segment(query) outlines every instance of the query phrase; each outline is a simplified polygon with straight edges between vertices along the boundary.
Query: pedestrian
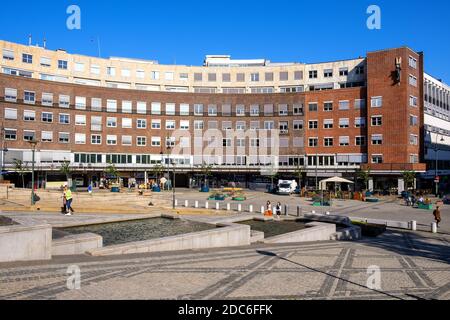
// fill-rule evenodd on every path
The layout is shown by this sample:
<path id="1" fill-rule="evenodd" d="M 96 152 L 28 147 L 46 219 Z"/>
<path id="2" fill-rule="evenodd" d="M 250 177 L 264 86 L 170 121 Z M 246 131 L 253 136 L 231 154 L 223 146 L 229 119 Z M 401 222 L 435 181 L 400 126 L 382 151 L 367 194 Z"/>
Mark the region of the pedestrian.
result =
<path id="1" fill-rule="evenodd" d="M 279 201 L 276 206 L 276 214 L 279 219 L 281 219 L 282 207 L 281 203 Z"/>
<path id="2" fill-rule="evenodd" d="M 272 208 L 271 203 L 270 201 L 267 201 L 266 208 L 266 216 L 273 216 Z"/>
<path id="3" fill-rule="evenodd" d="M 59 189 L 63 191 L 62 195 L 63 205 L 61 208 L 61 214 L 66 214 L 66 203 L 65 192 L 65 188 L 62 184 L 61 187 L 61 189 Z"/>
<path id="4" fill-rule="evenodd" d="M 441 207 L 437 206 L 435 210 L 434 209 L 433 214 L 435 218 L 437 225 L 438 229 L 439 228 L 439 224 L 441 221 L 441 214 L 439 208 Z"/>
<path id="5" fill-rule="evenodd" d="M 90 195 L 91 195 L 93 191 L 92 184 L 89 184 L 88 189 L 87 190 Z"/>
<path id="6" fill-rule="evenodd" d="M 66 186 L 64 188 L 64 195 L 66 202 L 66 216 L 71 216 L 74 211 L 71 206 L 73 199 L 72 193 L 70 189 Z"/>

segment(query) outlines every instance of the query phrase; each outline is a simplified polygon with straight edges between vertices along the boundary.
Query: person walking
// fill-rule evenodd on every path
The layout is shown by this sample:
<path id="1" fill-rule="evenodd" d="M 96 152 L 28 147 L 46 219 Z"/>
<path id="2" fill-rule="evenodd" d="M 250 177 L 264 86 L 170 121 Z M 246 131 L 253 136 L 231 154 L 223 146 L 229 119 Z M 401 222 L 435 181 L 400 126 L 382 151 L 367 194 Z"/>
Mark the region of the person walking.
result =
<path id="1" fill-rule="evenodd" d="M 67 211 L 66 206 L 65 189 L 66 188 L 62 185 L 61 184 L 60 191 L 61 189 L 63 193 L 62 194 L 62 198 L 63 204 L 61 208 L 61 214 L 66 214 Z"/>
<path id="2" fill-rule="evenodd" d="M 73 198 L 71 190 L 66 186 L 64 188 L 64 196 L 66 200 L 66 216 L 71 216 L 74 211 L 71 206 L 72 204 Z"/>
<path id="3" fill-rule="evenodd" d="M 439 228 L 439 224 L 441 221 L 441 214 L 439 208 L 441 207 L 437 206 L 435 210 L 433 211 L 433 215 L 435 218 L 437 225 L 438 229 Z"/>
<path id="4" fill-rule="evenodd" d="M 266 208 L 266 214 L 264 215 L 269 216 L 273 216 L 272 208 L 271 203 L 270 201 L 267 201 Z"/>
<path id="5" fill-rule="evenodd" d="M 276 206 L 276 215 L 278 219 L 281 219 L 282 207 L 281 203 L 279 201 Z"/>

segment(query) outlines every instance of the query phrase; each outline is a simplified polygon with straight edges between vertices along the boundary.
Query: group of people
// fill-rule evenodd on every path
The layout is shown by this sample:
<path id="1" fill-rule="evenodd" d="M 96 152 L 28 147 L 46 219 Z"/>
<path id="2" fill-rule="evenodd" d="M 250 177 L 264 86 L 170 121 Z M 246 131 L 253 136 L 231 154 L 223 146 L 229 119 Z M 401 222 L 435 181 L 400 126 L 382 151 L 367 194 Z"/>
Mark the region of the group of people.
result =
<path id="1" fill-rule="evenodd" d="M 273 216 L 273 210 L 275 210 L 275 216 L 279 218 L 280 219 L 282 212 L 282 206 L 280 202 L 279 201 L 273 209 L 270 201 L 267 201 L 266 207 L 266 211 L 265 215 L 268 216 Z"/>
<path id="2" fill-rule="evenodd" d="M 411 206 L 413 207 L 416 205 L 422 204 L 426 205 L 431 204 L 431 203 L 430 199 L 426 198 L 425 200 L 423 196 L 421 196 L 418 200 L 415 195 L 411 194 L 405 198 L 405 202 L 407 206 Z"/>

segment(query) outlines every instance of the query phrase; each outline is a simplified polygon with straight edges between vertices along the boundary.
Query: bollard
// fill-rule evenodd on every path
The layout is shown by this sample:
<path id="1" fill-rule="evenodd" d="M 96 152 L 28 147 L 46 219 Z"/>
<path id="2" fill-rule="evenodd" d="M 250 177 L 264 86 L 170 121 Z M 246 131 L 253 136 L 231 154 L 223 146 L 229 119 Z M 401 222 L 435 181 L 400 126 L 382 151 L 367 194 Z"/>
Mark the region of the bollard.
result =
<path id="1" fill-rule="evenodd" d="M 264 216 L 265 211 L 265 207 L 263 206 L 261 206 L 261 214 L 263 214 Z"/>
<path id="2" fill-rule="evenodd" d="M 314 210 L 313 209 L 312 214 L 316 214 L 316 211 Z"/>
<path id="3" fill-rule="evenodd" d="M 185 207 L 188 208 L 189 206 L 189 201 L 187 200 L 185 200 Z"/>
<path id="4" fill-rule="evenodd" d="M 253 213 L 253 205 L 249 205 L 249 210 L 248 208 L 249 213 Z"/>
<path id="5" fill-rule="evenodd" d="M 242 212 L 242 205 L 240 204 L 238 204 L 238 212 Z"/>
<path id="6" fill-rule="evenodd" d="M 431 232 L 433 233 L 437 233 L 437 223 L 433 222 L 431 225 Z"/>
<path id="7" fill-rule="evenodd" d="M 218 201 L 216 204 L 216 210 L 220 210 L 220 204 Z"/>
<path id="8" fill-rule="evenodd" d="M 300 217 L 302 214 L 302 210 L 301 206 L 297 206 L 297 217 Z"/>
<path id="9" fill-rule="evenodd" d="M 288 216 L 289 212 L 289 205 L 285 205 L 285 216 Z"/>
<path id="10" fill-rule="evenodd" d="M 199 202 L 197 201 L 195 201 L 195 208 L 198 208 L 199 206 Z"/>
<path id="11" fill-rule="evenodd" d="M 209 208 L 209 204 L 207 201 L 205 204 L 205 209 L 208 209 Z"/>
<path id="12" fill-rule="evenodd" d="M 327 210 L 326 215 L 329 216 L 330 214 L 329 210 L 328 212 Z"/>
<path id="13" fill-rule="evenodd" d="M 179 206 L 178 205 L 178 201 L 179 200 L 175 199 L 175 207 Z"/>
<path id="14" fill-rule="evenodd" d="M 229 203 L 228 202 L 226 207 L 228 212 L 229 211 L 231 210 L 231 204 Z"/>
<path id="15" fill-rule="evenodd" d="M 411 221 L 411 230 L 413 231 L 417 231 L 417 221 L 413 221 L 415 220 Z"/>

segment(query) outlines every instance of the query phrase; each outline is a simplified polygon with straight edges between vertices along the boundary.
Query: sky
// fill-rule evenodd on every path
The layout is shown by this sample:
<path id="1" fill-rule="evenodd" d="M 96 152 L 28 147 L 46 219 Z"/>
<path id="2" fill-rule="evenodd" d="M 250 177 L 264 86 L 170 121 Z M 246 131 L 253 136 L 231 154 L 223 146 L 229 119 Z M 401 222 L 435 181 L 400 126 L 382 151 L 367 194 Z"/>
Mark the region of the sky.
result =
<path id="1" fill-rule="evenodd" d="M 63 48 L 72 53 L 94 56 L 99 56 L 98 43 L 100 43 L 100 56 L 107 58 L 111 56 L 155 60 L 162 64 L 201 65 L 206 54 L 229 54 L 235 59 L 263 58 L 276 62 L 321 62 L 355 58 L 366 55 L 369 51 L 405 46 L 425 53 L 425 68 L 428 73 L 450 84 L 450 0 L 341 0 L 298 0 L 256 1 L 252 0 L 204 1 L 188 0 L 180 1 L 129 0 L 125 1 L 105 0 L 22 1 L 4 1 L 1 6 L 0 39 L 26 44 L 30 33 L 33 37 L 33 44 L 42 44 L 45 37 L 49 49 Z M 81 10 L 81 30 L 69 30 L 65 24 L 70 15 L 65 12 L 70 5 L 78 5 Z M 368 30 L 366 22 L 369 16 L 366 11 L 370 5 L 378 5 L 381 10 L 381 30 Z"/>

